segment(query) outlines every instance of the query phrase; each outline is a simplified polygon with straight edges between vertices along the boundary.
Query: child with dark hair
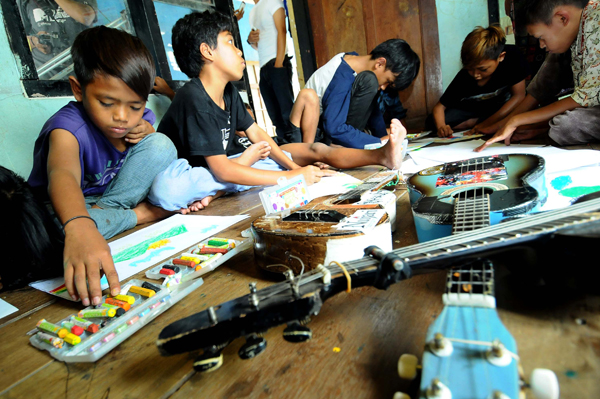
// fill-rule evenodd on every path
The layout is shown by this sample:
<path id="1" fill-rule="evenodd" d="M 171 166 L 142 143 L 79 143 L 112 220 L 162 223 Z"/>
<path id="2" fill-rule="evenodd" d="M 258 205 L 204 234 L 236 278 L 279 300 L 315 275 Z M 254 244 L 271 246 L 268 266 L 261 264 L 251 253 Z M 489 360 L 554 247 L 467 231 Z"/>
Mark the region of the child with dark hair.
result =
<path id="1" fill-rule="evenodd" d="M 3 255 L 3 261 L 0 267 L 0 290 L 19 288 L 32 281 L 60 276 L 63 270 L 62 263 L 64 236 L 62 232 L 53 221 L 42 203 L 34 196 L 25 180 L 10 170 L 0 166 L 0 209 L 2 209 L 2 228 L 0 232 L 0 249 Z"/>
<path id="2" fill-rule="evenodd" d="M 506 44 L 504 31 L 495 25 L 487 28 L 478 27 L 468 34 L 462 45 L 461 52 L 462 68 L 448 87 L 434 108 L 427 122 L 427 128 L 436 131 L 439 137 L 450 137 L 455 130 L 471 129 L 471 133 L 480 133 L 496 124 L 509 114 L 526 96 L 525 80 L 530 73 L 527 62 L 516 46 Z"/>
<path id="3" fill-rule="evenodd" d="M 417 76 L 420 66 L 420 59 L 405 41 L 400 39 L 390 39 L 376 46 L 370 54 L 361 56 L 355 52 L 338 54 L 313 74 L 298 95 L 290 116 L 290 120 L 296 141 L 311 143 L 318 141 L 337 144 L 351 148 L 362 148 L 366 145 L 380 143 L 388 137 L 385 123 L 377 103 L 378 92 L 389 87 L 395 88 L 396 92 L 407 88 Z M 372 135 L 364 131 L 368 127 Z"/>
<path id="4" fill-rule="evenodd" d="M 49 119 L 43 127 L 34 149 L 34 166 L 28 181 L 34 190 L 50 201 L 53 210 L 65 233 L 64 274 L 66 287 L 73 299 L 81 298 L 84 305 L 97 304 L 101 300 L 100 273 L 104 271 L 113 294 L 120 292 L 118 278 L 106 240 L 139 224 L 154 221 L 171 214 L 144 201 L 155 176 L 175 159 L 176 152 L 171 140 L 159 133 L 153 133 L 154 114 L 144 107 L 153 85 L 155 72 L 153 59 L 141 40 L 123 31 L 100 26 L 81 32 L 74 41 L 71 51 L 76 76 L 70 76 L 69 80 L 76 102 L 70 102 Z"/>
<path id="5" fill-rule="evenodd" d="M 334 172 L 313 166 L 316 161 L 340 168 L 346 168 L 376 164 L 398 169 L 401 164 L 402 142 L 406 133 L 399 121 L 393 121 L 389 141 L 384 147 L 372 151 L 330 147 L 320 143 L 311 144 L 295 143 L 279 147 L 268 134 L 257 125 L 247 111 L 239 94 L 231 82 L 239 80 L 242 76 L 245 65 L 242 53 L 234 44 L 229 18 L 217 12 L 213 13 L 207 12 L 187 14 L 174 25 L 172 38 L 175 56 L 181 70 L 186 72 L 191 80 L 179 89 L 158 128 L 172 139 L 181 157 L 155 178 L 149 197 L 151 202 L 169 211 L 187 207 L 190 212 L 202 209 L 216 196 L 248 189 L 252 186 L 276 184 L 280 177 L 291 178 L 302 174 L 307 183 L 311 184 Z M 248 152 L 239 147 L 234 149 L 235 131 L 243 131 L 251 143 L 266 143 L 269 157 L 262 160 L 263 152 L 254 157 L 244 157 Z"/>
<path id="6" fill-rule="evenodd" d="M 516 3 L 515 15 L 517 28 L 521 29 L 525 27 L 530 34 L 539 39 L 540 46 L 552 54 L 571 53 L 571 66 L 574 83 L 574 93 L 540 108 L 535 108 L 544 91 L 536 84 L 536 94 L 519 109 L 532 110 L 512 115 L 495 135 L 474 151 L 481 151 L 493 143 L 503 141 L 508 145 L 516 132 L 541 124 L 548 128 L 536 131 L 538 133 L 547 131 L 551 139 L 560 145 L 583 144 L 600 139 L 600 0 L 523 0 Z M 538 74 L 543 72 L 543 66 Z"/>

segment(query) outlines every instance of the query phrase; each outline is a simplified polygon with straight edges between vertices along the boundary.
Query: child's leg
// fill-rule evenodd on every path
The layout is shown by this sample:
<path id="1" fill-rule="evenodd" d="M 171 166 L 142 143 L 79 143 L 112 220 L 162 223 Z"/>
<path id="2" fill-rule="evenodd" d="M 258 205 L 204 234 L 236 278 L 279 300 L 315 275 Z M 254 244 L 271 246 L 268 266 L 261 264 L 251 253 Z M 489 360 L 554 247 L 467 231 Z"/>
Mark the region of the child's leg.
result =
<path id="1" fill-rule="evenodd" d="M 388 142 L 383 147 L 373 150 L 364 150 L 341 147 L 333 147 L 320 143 L 307 144 L 303 143 L 299 143 L 289 144 L 282 146 L 282 150 L 288 151 L 292 155 L 294 162 L 301 166 L 311 165 L 317 162 L 322 162 L 337 168 L 344 169 L 370 165 L 381 165 L 391 169 L 399 169 L 402 162 L 402 144 L 406 136 L 406 129 L 397 121 L 392 123 Z"/>
<path id="2" fill-rule="evenodd" d="M 560 145 L 574 145 L 600 141 L 600 106 L 586 108 L 577 108 L 554 117 L 550 122 L 549 137 Z"/>
<path id="3" fill-rule="evenodd" d="M 311 89 L 304 89 L 300 91 L 292 109 L 290 116 L 291 127 L 295 136 L 297 136 L 296 132 L 300 127 L 302 139 L 297 141 L 307 143 L 314 143 L 316 132 L 320 116 L 320 105 L 317 93 Z M 296 141 L 297 137 L 294 138 Z"/>
<path id="4" fill-rule="evenodd" d="M 169 166 L 176 158 L 176 149 L 168 137 L 160 133 L 152 133 L 131 148 L 120 171 L 108 186 L 105 192 L 96 205 L 103 209 L 113 208 L 122 209 L 133 209 L 146 198 L 155 177 Z"/>
<path id="5" fill-rule="evenodd" d="M 142 201 L 146 198 L 153 180 L 156 175 L 167 167 L 176 158 L 176 150 L 170 139 L 161 133 L 152 133 L 131 148 L 118 174 L 111 182 L 104 193 L 99 199 L 93 198 L 86 198 L 86 203 L 91 207 L 87 210 L 98 226 L 99 232 L 107 239 L 126 230 L 133 228 L 138 224 L 146 223 L 166 217 L 171 214 Z"/>
<path id="6" fill-rule="evenodd" d="M 351 92 L 351 97 L 346 124 L 350 125 L 359 130 L 364 130 L 375 106 L 377 106 L 375 99 L 377 95 L 379 87 L 376 75 L 370 71 L 364 71 L 357 75 L 353 84 Z"/>
<path id="7" fill-rule="evenodd" d="M 208 169 L 201 167 L 191 167 L 186 159 L 177 159 L 163 171 L 158 174 L 154 180 L 148 195 L 148 199 L 150 203 L 170 211 L 174 211 L 187 210 L 188 206 L 209 197 L 214 197 L 222 192 L 235 192 L 235 185 L 230 183 L 224 183 L 220 182 L 212 175 Z"/>

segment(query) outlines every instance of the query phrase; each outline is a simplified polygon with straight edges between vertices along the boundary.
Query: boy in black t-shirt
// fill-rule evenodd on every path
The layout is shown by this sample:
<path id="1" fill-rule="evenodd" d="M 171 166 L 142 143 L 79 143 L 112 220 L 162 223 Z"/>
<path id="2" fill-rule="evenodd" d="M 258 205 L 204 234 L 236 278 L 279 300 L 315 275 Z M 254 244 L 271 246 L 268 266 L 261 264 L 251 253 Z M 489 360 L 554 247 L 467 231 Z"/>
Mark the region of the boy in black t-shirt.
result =
<path id="1" fill-rule="evenodd" d="M 461 51 L 461 57 L 464 67 L 456 76 L 434 108 L 428 122 L 428 128 L 435 129 L 440 137 L 450 137 L 454 130 L 462 130 L 471 129 L 470 133 L 481 133 L 495 125 L 511 112 L 525 97 L 525 80 L 529 73 L 529 68 L 523 56 L 515 46 L 505 45 L 506 40 L 503 30 L 493 25 L 488 28 L 478 27 L 469 34 L 463 43 Z"/>
<path id="2" fill-rule="evenodd" d="M 246 110 L 238 91 L 230 82 L 241 79 L 245 65 L 242 53 L 234 44 L 230 19 L 220 13 L 198 12 L 187 15 L 178 21 L 173 28 L 173 48 L 178 65 L 191 79 L 177 94 L 157 129 L 172 138 L 180 157 L 155 179 L 149 198 L 151 202 L 169 210 L 179 210 L 183 213 L 202 209 L 214 198 L 225 193 L 241 191 L 251 186 L 276 184 L 279 177 L 290 178 L 302 174 L 308 185 L 317 182 L 323 177 L 335 173 L 312 165 L 317 161 L 339 168 L 347 168 L 376 164 L 398 169 L 401 164 L 402 142 L 407 132 L 398 120 L 392 121 L 389 142 L 384 146 L 375 150 L 363 150 L 330 147 L 320 143 L 311 144 L 295 143 L 280 147 L 253 120 Z M 245 132 L 251 143 L 266 142 L 269 153 L 269 159 L 261 159 L 265 153 L 249 154 L 247 150 L 239 154 L 233 154 L 233 141 L 236 130 Z"/>

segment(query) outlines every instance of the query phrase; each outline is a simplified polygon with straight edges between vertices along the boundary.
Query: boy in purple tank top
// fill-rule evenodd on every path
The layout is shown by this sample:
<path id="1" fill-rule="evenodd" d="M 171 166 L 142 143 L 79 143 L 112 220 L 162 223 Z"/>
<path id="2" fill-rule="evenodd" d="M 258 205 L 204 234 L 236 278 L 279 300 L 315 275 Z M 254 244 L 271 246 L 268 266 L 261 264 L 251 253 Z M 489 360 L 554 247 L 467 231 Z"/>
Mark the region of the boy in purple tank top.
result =
<path id="1" fill-rule="evenodd" d="M 63 262 L 66 288 L 75 301 L 80 297 L 84 305 L 99 304 L 102 295 L 100 282 L 101 270 L 106 276 L 113 295 L 120 292 L 119 280 L 106 239 L 141 224 L 157 220 L 172 214 L 145 201 L 155 176 L 176 159 L 176 149 L 167 137 L 154 131 L 155 115 L 145 105 L 155 77 L 154 61 L 142 41 L 123 31 L 100 26 L 81 32 L 74 41 L 71 51 L 76 78 L 70 75 L 69 79 L 76 102 L 69 103 L 48 120 L 35 144 L 34 155 L 34 166 L 28 181 L 32 188 L 50 201 L 53 210 L 65 233 Z"/>

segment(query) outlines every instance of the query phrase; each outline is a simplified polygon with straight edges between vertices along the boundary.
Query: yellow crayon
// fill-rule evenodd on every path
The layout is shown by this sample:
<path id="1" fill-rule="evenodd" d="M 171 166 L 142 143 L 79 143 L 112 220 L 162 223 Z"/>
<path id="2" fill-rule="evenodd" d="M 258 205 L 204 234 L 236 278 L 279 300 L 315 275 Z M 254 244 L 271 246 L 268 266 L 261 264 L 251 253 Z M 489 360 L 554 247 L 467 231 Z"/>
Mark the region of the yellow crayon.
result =
<path id="1" fill-rule="evenodd" d="M 136 286 L 132 286 L 131 288 L 130 286 L 129 292 L 135 293 L 146 297 L 151 297 L 155 295 L 155 292 L 152 290 Z"/>

